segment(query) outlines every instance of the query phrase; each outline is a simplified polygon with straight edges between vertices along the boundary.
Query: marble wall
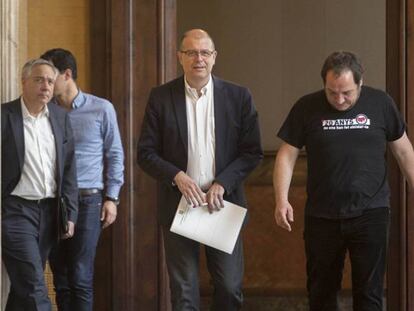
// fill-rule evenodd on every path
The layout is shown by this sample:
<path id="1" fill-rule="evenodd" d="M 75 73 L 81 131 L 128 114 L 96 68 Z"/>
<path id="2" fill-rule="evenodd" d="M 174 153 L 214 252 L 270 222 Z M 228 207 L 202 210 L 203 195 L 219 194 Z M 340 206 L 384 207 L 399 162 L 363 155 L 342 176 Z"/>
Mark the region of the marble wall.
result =
<path id="1" fill-rule="evenodd" d="M 1 0 L 0 3 L 0 75 L 0 99 L 2 103 L 10 100 L 18 96 L 19 90 L 19 1 L 9 0 Z M 0 304 L 2 309 L 4 308 L 9 288 L 9 281 L 3 265 L 2 264 L 1 273 L 1 298 Z M 1 230 L 0 232 L 0 242 L 1 240 Z"/>

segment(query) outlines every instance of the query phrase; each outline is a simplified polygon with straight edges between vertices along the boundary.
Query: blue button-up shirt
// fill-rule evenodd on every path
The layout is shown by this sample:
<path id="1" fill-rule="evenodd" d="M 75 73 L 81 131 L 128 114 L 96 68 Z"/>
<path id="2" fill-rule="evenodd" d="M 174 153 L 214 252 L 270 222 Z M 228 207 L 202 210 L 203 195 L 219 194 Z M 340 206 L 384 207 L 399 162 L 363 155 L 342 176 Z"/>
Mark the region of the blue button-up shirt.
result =
<path id="1" fill-rule="evenodd" d="M 80 189 L 85 188 L 92 188 L 105 189 L 108 197 L 118 197 L 120 189 L 124 181 L 123 170 L 124 172 L 124 155 L 115 111 L 113 105 L 107 100 L 88 94 L 84 93 L 79 90 L 78 94 L 75 98 L 72 104 L 72 109 L 69 115 L 72 126 L 74 138 L 77 169 L 78 186 Z M 104 166 L 106 177 L 103 176 Z"/>

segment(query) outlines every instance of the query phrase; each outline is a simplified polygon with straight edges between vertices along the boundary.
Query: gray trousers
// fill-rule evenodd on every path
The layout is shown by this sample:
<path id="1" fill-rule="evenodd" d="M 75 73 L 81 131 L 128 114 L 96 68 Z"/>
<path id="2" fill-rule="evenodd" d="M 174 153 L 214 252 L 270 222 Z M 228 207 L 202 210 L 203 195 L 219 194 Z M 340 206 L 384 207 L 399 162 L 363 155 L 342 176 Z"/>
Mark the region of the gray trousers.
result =
<path id="1" fill-rule="evenodd" d="M 164 244 L 167 266 L 170 282 L 172 306 L 172 311 L 179 311 L 200 310 L 199 280 L 198 276 L 199 270 L 199 261 L 200 245 L 199 243 L 176 234 L 169 231 L 169 227 L 163 227 Z M 243 299 L 242 290 L 243 273 L 244 267 L 242 241 L 240 235 L 233 251 L 231 255 L 210 247 L 205 247 L 206 252 L 207 266 L 212 279 L 214 290 L 211 310 L 230 311 L 241 309 Z"/>
<path id="2" fill-rule="evenodd" d="M 57 240 L 56 229 L 56 221 L 57 199 L 46 199 L 39 201 L 32 201 L 14 196 L 9 196 L 3 199 L 2 206 L 2 258 L 9 276 L 11 284 L 10 291 L 5 311 L 51 311 L 51 306 L 44 278 L 44 270 L 45 264 L 52 246 Z"/>

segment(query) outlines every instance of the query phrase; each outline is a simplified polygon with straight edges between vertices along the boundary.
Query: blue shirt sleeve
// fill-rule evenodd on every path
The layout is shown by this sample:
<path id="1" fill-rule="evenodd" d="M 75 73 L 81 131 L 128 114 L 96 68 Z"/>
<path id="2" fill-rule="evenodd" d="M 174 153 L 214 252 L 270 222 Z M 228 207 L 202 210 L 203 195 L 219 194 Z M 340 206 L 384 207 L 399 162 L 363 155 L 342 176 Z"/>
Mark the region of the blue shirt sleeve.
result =
<path id="1" fill-rule="evenodd" d="M 102 131 L 104 147 L 104 157 L 106 172 L 105 185 L 106 191 L 106 195 L 112 197 L 118 197 L 121 187 L 124 182 L 124 178 L 123 174 L 124 168 L 124 156 L 120 134 L 115 110 L 111 103 L 107 102 L 104 113 L 102 127 Z"/>

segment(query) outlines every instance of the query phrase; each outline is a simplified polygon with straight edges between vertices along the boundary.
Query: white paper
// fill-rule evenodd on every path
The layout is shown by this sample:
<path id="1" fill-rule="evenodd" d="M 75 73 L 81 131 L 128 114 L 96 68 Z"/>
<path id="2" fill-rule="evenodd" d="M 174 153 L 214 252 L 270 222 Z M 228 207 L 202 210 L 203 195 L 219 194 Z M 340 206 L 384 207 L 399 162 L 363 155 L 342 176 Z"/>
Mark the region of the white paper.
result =
<path id="1" fill-rule="evenodd" d="M 230 202 L 224 200 L 224 208 L 210 214 L 208 210 L 207 206 L 193 207 L 188 204 L 183 196 L 179 203 L 170 231 L 199 242 L 206 245 L 223 251 L 230 254 L 232 253 L 247 211 L 246 209 Z"/>

